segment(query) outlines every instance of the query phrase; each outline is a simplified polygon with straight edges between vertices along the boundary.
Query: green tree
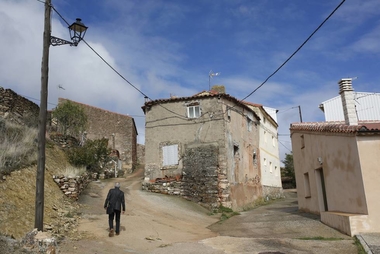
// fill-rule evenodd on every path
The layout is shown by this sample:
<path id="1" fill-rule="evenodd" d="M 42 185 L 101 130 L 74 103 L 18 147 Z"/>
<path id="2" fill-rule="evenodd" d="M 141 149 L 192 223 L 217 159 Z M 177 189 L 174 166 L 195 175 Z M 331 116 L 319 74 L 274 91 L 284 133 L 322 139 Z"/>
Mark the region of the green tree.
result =
<path id="1" fill-rule="evenodd" d="M 285 155 L 285 159 L 281 162 L 284 163 L 284 167 L 282 171 L 282 176 L 287 178 L 290 179 L 290 183 L 292 188 L 294 188 L 296 187 L 296 183 L 294 166 L 293 159 L 293 155 L 292 153 L 288 154 L 286 153 Z"/>
<path id="2" fill-rule="evenodd" d="M 82 107 L 70 101 L 67 101 L 59 105 L 53 112 L 52 115 L 57 121 L 58 129 L 62 134 L 67 135 L 77 136 L 79 133 L 85 129 L 87 122 L 87 117 Z"/>
<path id="3" fill-rule="evenodd" d="M 89 170 L 93 172 L 100 172 L 102 168 L 106 165 L 106 163 L 110 161 L 110 156 L 111 150 L 108 146 L 108 139 L 103 138 L 98 140 L 87 140 L 84 145 L 84 146 L 76 148 L 71 149 L 67 151 L 69 162 L 75 166 L 79 167 L 84 166 Z"/>

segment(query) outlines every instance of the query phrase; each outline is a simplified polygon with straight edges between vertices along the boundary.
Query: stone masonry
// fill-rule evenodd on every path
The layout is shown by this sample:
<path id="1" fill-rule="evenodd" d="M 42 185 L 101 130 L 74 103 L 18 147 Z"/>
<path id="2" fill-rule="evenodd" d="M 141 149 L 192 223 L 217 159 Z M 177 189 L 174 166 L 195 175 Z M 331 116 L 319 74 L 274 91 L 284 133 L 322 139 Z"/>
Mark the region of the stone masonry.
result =
<path id="1" fill-rule="evenodd" d="M 123 167 L 126 169 L 132 169 L 137 163 L 137 135 L 138 135 L 134 120 L 132 117 L 112 112 L 88 105 L 72 101 L 71 102 L 81 106 L 88 118 L 87 129 L 87 138 L 92 140 L 106 138 L 109 140 L 109 147 L 118 150 L 120 154 L 120 159 L 123 163 Z M 59 98 L 59 104 L 63 103 L 69 99 Z"/>
<path id="2" fill-rule="evenodd" d="M 39 106 L 31 101 L 19 95 L 10 89 L 5 89 L 0 86 L 0 117 L 7 119 L 15 123 L 25 125 L 25 124 L 29 126 L 37 127 L 38 124 Z"/>

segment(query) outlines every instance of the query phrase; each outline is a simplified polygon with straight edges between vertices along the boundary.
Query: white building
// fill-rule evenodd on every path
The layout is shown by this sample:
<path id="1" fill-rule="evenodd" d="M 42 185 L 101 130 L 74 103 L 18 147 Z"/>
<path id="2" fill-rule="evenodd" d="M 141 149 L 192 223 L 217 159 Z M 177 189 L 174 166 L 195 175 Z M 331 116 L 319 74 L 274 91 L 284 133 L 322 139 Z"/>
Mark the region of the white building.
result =
<path id="1" fill-rule="evenodd" d="M 364 120 L 380 120 L 380 93 L 356 92 L 354 92 L 354 97 L 356 114 L 359 121 Z M 344 115 L 342 103 L 341 96 L 337 96 L 333 98 L 323 102 L 318 106 L 324 113 L 325 117 L 325 121 L 344 121 Z"/>
<path id="2" fill-rule="evenodd" d="M 270 193 L 271 188 L 277 188 L 282 187 L 281 179 L 280 162 L 279 150 L 278 141 L 278 137 L 277 110 L 273 108 L 265 107 L 259 104 L 255 104 L 247 102 L 243 102 L 254 110 L 256 114 L 260 117 L 259 134 L 260 163 L 261 167 L 261 179 L 263 187 L 263 196 L 265 196 L 267 189 Z"/>

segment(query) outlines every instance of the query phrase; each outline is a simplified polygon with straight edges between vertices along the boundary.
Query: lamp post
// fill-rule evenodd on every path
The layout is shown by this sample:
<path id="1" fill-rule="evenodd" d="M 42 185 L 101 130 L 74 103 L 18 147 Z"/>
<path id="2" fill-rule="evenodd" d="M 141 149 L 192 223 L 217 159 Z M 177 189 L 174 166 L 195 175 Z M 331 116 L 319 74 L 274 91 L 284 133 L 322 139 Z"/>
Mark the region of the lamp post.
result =
<path id="1" fill-rule="evenodd" d="M 54 46 L 63 45 L 77 46 L 79 42 L 83 39 L 87 29 L 83 24 L 79 18 L 73 24 L 68 27 L 70 32 L 71 42 L 55 37 L 51 36 L 51 26 L 50 22 L 51 14 L 51 0 L 45 0 L 45 16 L 44 23 L 43 46 L 43 51 L 41 67 L 41 84 L 39 120 L 38 143 L 38 158 L 37 163 L 36 186 L 35 215 L 35 228 L 40 231 L 43 231 L 44 201 L 44 187 L 45 165 L 45 149 L 46 137 L 45 139 L 46 131 L 48 87 L 49 55 L 49 47 L 50 45 Z"/>

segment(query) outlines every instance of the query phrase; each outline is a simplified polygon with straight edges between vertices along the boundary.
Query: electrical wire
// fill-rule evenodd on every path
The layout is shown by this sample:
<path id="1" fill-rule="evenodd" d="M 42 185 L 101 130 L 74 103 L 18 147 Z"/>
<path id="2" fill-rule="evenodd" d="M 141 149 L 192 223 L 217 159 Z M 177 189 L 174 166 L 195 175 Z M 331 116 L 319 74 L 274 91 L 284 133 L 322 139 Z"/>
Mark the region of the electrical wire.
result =
<path id="1" fill-rule="evenodd" d="M 347 0 L 342 0 L 338 6 L 328 15 L 325 19 L 309 36 L 283 63 L 272 73 L 255 89 L 250 93 L 242 99 L 240 100 L 241 104 L 242 102 L 249 97 L 264 85 L 272 77 L 296 55 L 303 47 L 314 35 L 330 18 L 343 4 Z M 153 100 L 128 80 L 118 71 L 111 65 L 93 48 L 83 39 L 82 40 L 100 59 L 120 77 L 132 87 L 136 90 L 146 98 Z M 187 118 L 165 107 L 161 104 L 157 104 L 166 110 L 178 116 L 183 119 L 187 119 Z M 52 6 L 51 7 L 68 26 L 69 24 L 61 14 Z M 231 107 L 234 108 L 235 106 Z"/>
<path id="2" fill-rule="evenodd" d="M 278 141 L 279 143 L 289 151 L 292 152 L 292 150 L 287 147 L 279 140 Z"/>
<path id="3" fill-rule="evenodd" d="M 132 87 L 136 90 L 146 98 L 153 100 L 148 95 L 143 92 L 138 88 L 134 85 L 128 80 L 118 71 L 101 56 L 86 40 L 82 39 L 81 41 L 83 41 L 99 58 L 110 68 L 120 77 Z M 156 104 L 159 106 L 163 108 L 171 113 L 176 115 L 183 119 L 189 119 L 182 115 L 175 112 L 167 108 L 160 104 Z M 69 24 L 63 16 L 56 10 L 54 6 L 51 6 L 51 7 L 59 16 L 69 27 Z"/>
<path id="4" fill-rule="evenodd" d="M 342 1 L 328 16 L 312 33 L 293 53 L 271 74 L 255 89 L 245 97 L 242 99 L 240 100 L 243 101 L 249 97 L 259 89 L 272 77 L 292 58 L 293 58 L 294 55 L 298 53 L 301 49 L 314 35 L 327 21 L 342 5 L 346 0 L 342 0 Z"/>

